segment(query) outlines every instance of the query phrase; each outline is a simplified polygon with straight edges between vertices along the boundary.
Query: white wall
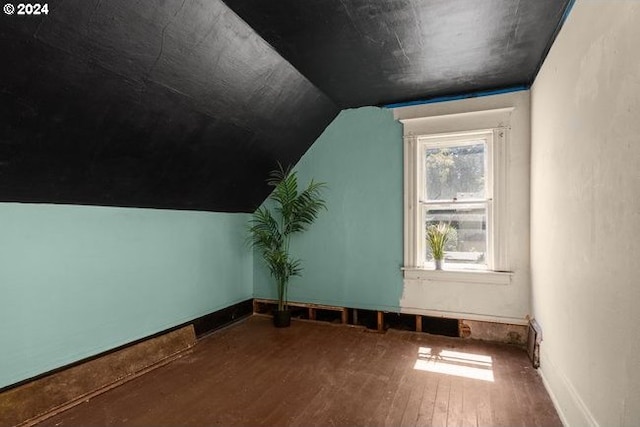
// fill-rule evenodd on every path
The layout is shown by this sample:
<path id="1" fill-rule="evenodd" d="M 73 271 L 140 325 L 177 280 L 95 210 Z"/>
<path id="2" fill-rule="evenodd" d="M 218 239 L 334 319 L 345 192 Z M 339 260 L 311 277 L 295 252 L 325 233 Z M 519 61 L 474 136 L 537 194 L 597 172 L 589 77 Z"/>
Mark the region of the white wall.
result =
<path id="1" fill-rule="evenodd" d="M 566 424 L 573 426 L 592 425 L 638 425 L 640 421 L 640 79 L 640 1 L 599 1 L 587 0 L 577 2 L 557 38 L 532 88 L 532 245 L 532 294 L 534 315 L 542 326 L 544 339 L 541 349 L 541 372 Z"/>
<path id="2" fill-rule="evenodd" d="M 433 278 L 427 281 L 405 278 L 403 294 L 400 303 L 402 312 L 458 318 L 521 324 L 526 323 L 526 316 L 530 314 L 529 216 L 530 142 L 530 99 L 528 90 L 506 94 L 401 108 L 394 110 L 395 117 L 404 121 L 406 127 L 413 118 L 426 117 L 419 120 L 416 130 L 425 134 L 484 129 L 509 125 L 510 131 L 506 142 L 507 184 L 506 189 L 508 205 L 507 214 L 503 221 L 506 225 L 508 260 L 506 269 L 513 272 L 510 284 L 470 283 L 443 281 Z M 490 113 L 486 110 L 511 109 L 504 113 Z"/>

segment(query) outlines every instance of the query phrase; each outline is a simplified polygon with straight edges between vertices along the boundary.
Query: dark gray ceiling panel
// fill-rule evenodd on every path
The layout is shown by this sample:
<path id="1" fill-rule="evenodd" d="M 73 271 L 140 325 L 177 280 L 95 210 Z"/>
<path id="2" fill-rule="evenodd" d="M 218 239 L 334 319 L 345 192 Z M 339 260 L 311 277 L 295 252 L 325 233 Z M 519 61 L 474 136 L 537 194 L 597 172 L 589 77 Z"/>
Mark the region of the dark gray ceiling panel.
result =
<path id="1" fill-rule="evenodd" d="M 260 0 L 225 0 L 227 4 L 318 87 L 342 107 L 385 104 L 444 96 L 449 96 L 530 84 L 558 28 L 570 0 L 317 0 L 311 1 L 289 0 L 268 1 Z"/>
<path id="2" fill-rule="evenodd" d="M 0 72 L 0 201 L 42 202 L 224 211 L 253 211 L 269 193 L 264 179 L 277 162 L 294 164 L 342 108 L 465 94 L 530 84 L 558 29 L 571 0 L 227 0 L 226 4 L 221 0 L 56 0 L 49 2 L 49 15 L 34 16 L 0 15 L 0 48 L 4 59 Z"/>
<path id="3" fill-rule="evenodd" d="M 4 16 L 0 22 L 0 46 L 5 64 L 0 70 L 0 200 L 149 207 L 225 211 L 253 211 L 269 193 L 264 180 L 277 161 L 295 163 L 338 112 L 337 107 L 220 1 L 198 1 L 136 2 L 128 1 L 68 1 L 50 4 L 49 16 L 35 17 Z"/>

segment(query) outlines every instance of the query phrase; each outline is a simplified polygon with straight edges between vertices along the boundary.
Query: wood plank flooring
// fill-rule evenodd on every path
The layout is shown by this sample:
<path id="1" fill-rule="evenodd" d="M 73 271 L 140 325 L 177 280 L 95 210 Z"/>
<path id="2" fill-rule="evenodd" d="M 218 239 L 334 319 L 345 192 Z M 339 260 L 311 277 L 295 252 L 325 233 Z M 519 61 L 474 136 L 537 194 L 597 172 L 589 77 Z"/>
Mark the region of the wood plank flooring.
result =
<path id="1" fill-rule="evenodd" d="M 64 426 L 82 425 L 191 426 L 281 425 L 288 426 L 562 426 L 560 421 L 536 371 L 531 366 L 523 350 L 509 346 L 391 330 L 384 334 L 338 325 L 296 321 L 288 329 L 274 329 L 268 317 L 254 316 L 240 323 L 202 339 L 191 354 L 45 421 L 41 425 Z"/>

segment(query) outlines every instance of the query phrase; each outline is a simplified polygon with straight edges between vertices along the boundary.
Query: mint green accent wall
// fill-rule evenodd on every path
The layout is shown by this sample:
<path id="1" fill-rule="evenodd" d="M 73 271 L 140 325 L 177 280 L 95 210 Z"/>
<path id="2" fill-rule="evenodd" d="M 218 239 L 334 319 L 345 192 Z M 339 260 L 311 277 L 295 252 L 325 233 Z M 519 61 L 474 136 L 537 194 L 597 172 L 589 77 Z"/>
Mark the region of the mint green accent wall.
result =
<path id="1" fill-rule="evenodd" d="M 248 214 L 233 214 L 139 209 L 2 203 L 0 211 L 0 387 L 8 385 L 163 330 L 252 297 L 252 253 L 245 243 Z"/>
<path id="2" fill-rule="evenodd" d="M 306 233 L 295 237 L 292 246 L 293 254 L 303 259 L 303 278 L 293 278 L 289 290 L 289 300 L 370 309 L 385 309 L 399 311 L 399 302 L 403 284 L 401 270 L 403 251 L 403 172 L 402 127 L 393 117 L 392 111 L 373 107 L 343 110 L 296 165 L 301 185 L 306 185 L 311 178 L 326 182 L 329 187 L 325 193 L 328 207 Z M 254 293 L 256 297 L 275 298 L 276 294 L 272 279 L 257 252 L 254 264 Z"/>
<path id="3" fill-rule="evenodd" d="M 275 297 L 272 281 L 261 261 L 246 245 L 248 214 L 236 214 L 59 205 L 0 203 L 0 388 L 144 337 L 252 297 Z M 390 110 L 369 107 L 343 111 L 296 165 L 301 183 L 306 184 L 312 177 L 328 183 L 326 194 L 328 208 L 305 235 L 293 242 L 293 250 L 304 262 L 304 277 L 292 279 L 289 299 L 350 307 L 398 311 L 402 288 L 402 129 Z"/>

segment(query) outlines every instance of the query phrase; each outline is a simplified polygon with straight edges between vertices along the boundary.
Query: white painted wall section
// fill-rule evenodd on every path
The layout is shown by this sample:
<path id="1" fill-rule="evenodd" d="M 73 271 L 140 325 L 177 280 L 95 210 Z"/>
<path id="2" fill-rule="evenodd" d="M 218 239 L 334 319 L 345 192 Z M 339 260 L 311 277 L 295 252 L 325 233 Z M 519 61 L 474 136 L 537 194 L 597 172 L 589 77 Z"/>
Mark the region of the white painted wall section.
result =
<path id="1" fill-rule="evenodd" d="M 544 339 L 541 348 L 541 372 L 567 426 L 631 426 L 640 423 L 640 59 L 640 2 L 578 0 L 557 38 L 532 88 L 532 187 L 531 214 L 532 298 L 534 315 L 542 327 Z"/>
<path id="2" fill-rule="evenodd" d="M 526 324 L 530 309 L 530 246 L 529 242 L 530 186 L 530 98 L 528 90 L 506 94 L 401 108 L 394 110 L 394 116 L 404 122 L 406 127 L 411 125 L 419 134 L 433 134 L 494 128 L 505 126 L 510 129 L 506 145 L 506 194 L 508 209 L 503 218 L 506 239 L 505 244 L 508 254 L 505 269 L 513 273 L 504 277 L 489 277 L 490 273 L 484 276 L 473 273 L 461 281 L 461 274 L 436 274 L 439 272 L 424 272 L 430 276 L 427 281 L 416 278 L 415 272 L 405 272 L 404 289 L 400 303 L 402 312 L 408 313 L 518 324 Z"/>

